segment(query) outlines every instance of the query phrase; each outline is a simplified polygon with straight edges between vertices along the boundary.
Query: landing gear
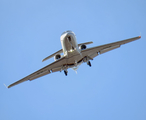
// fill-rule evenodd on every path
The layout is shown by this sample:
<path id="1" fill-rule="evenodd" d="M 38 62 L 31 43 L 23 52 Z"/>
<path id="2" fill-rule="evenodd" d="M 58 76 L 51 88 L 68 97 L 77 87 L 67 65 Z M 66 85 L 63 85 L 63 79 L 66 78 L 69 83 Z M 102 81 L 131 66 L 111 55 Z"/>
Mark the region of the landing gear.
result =
<path id="1" fill-rule="evenodd" d="M 91 62 L 89 61 L 88 60 L 87 65 L 89 65 L 91 68 Z"/>
<path id="2" fill-rule="evenodd" d="M 66 70 L 64 70 L 65 75 L 67 76 L 68 71 Z"/>

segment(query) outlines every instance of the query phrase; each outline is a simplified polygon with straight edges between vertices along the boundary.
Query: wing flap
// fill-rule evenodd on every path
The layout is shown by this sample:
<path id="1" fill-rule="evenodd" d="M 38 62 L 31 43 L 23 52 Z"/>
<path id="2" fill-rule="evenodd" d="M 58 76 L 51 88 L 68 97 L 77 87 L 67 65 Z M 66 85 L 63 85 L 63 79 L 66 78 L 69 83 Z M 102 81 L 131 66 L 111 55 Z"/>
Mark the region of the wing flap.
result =
<path id="1" fill-rule="evenodd" d="M 88 56 L 91 57 L 93 59 L 95 57 L 99 55 L 97 51 L 96 53 L 94 53 Z"/>
<path id="2" fill-rule="evenodd" d="M 62 70 L 62 66 L 60 67 L 54 68 L 50 71 L 54 72 L 61 71 Z"/>
<path id="3" fill-rule="evenodd" d="M 99 51 L 100 53 L 101 54 L 102 54 L 109 51 L 120 47 L 120 45 L 115 45 L 117 46 L 114 46 L 107 48 L 104 49 Z"/>
<path id="4" fill-rule="evenodd" d="M 35 76 L 30 78 L 29 80 L 31 81 L 35 79 L 43 76 L 51 73 L 49 69 L 48 71 L 43 72 L 38 74 L 38 75 Z"/>
<path id="5" fill-rule="evenodd" d="M 63 65 L 64 64 L 66 64 L 66 58 L 64 57 L 54 62 L 39 70 L 29 75 L 29 78 L 34 76 L 38 74 L 39 73 L 41 73 L 45 71 L 51 70 L 51 69 L 59 67 Z"/>

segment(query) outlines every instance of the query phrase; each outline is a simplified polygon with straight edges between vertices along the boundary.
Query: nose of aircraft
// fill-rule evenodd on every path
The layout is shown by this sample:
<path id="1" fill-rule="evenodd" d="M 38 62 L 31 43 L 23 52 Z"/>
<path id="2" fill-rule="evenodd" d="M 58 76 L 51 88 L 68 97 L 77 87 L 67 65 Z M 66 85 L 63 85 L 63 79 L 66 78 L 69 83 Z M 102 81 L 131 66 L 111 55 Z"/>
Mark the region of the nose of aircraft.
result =
<path id="1" fill-rule="evenodd" d="M 71 32 L 65 32 L 67 33 L 62 34 L 60 40 L 61 38 L 61 41 L 67 38 L 67 37 L 71 37 L 75 35 Z"/>

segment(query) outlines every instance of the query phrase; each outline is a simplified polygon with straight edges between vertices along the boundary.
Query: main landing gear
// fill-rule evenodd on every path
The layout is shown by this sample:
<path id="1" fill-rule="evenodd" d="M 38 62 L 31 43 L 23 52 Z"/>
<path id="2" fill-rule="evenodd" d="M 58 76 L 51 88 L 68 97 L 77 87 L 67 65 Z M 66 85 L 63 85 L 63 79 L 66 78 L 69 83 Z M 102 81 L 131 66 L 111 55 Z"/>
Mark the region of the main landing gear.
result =
<path id="1" fill-rule="evenodd" d="M 89 61 L 88 60 L 87 65 L 89 65 L 91 68 L 91 62 Z"/>
<path id="2" fill-rule="evenodd" d="M 64 70 L 65 75 L 67 76 L 68 71 L 66 70 Z"/>
<path id="3" fill-rule="evenodd" d="M 91 62 L 89 61 L 94 59 L 88 56 L 87 56 L 83 58 L 83 62 L 86 62 L 88 66 L 89 65 L 91 68 Z"/>

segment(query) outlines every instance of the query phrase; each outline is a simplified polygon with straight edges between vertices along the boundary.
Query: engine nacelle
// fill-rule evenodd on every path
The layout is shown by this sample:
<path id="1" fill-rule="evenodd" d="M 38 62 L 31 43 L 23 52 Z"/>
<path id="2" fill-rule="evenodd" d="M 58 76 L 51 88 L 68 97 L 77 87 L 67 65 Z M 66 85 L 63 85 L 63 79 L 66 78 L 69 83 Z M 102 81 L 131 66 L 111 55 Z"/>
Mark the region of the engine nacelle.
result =
<path id="1" fill-rule="evenodd" d="M 60 59 L 61 57 L 61 55 L 60 54 L 56 54 L 54 57 L 54 59 L 55 61 Z"/>
<path id="2" fill-rule="evenodd" d="M 85 50 L 87 47 L 87 46 L 83 44 L 79 46 L 80 51 L 81 50 Z"/>

